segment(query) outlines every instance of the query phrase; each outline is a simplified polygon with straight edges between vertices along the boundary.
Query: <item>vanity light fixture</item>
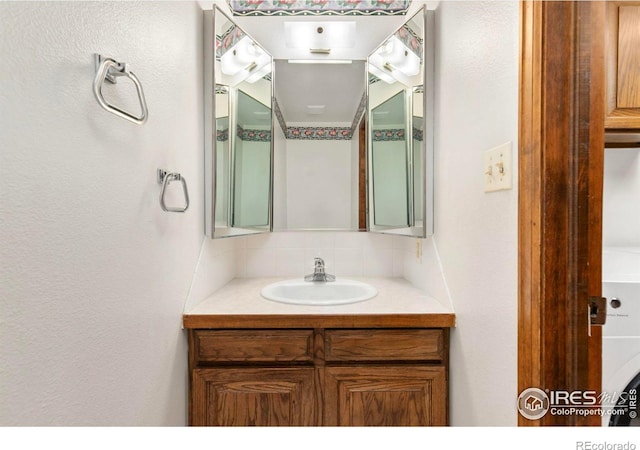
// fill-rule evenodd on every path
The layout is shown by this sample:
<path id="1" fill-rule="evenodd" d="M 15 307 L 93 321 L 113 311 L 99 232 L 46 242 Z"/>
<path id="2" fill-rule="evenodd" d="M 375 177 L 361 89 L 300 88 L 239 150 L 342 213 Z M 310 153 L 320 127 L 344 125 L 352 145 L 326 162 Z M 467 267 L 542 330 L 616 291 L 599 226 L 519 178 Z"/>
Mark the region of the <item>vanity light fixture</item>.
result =
<path id="1" fill-rule="evenodd" d="M 234 85 L 239 83 L 245 80 L 250 83 L 257 81 L 271 71 L 271 58 L 264 50 L 253 42 L 248 36 L 244 36 L 233 47 L 223 54 L 220 60 L 222 73 L 234 77 Z"/>
<path id="2" fill-rule="evenodd" d="M 247 35 L 240 40 L 230 49 L 222 55 L 220 59 L 222 72 L 226 75 L 233 76 L 245 69 L 248 69 L 255 60 L 256 47 L 252 40 Z"/>
<path id="3" fill-rule="evenodd" d="M 370 69 L 375 68 L 371 72 L 387 83 L 392 83 L 396 81 L 400 81 L 404 83 L 407 77 L 411 77 L 417 75 L 420 71 L 421 62 L 420 58 L 399 39 L 393 35 L 388 41 L 372 54 L 369 59 L 370 63 Z"/>
<path id="4" fill-rule="evenodd" d="M 324 22 L 310 22 L 290 21 L 284 23 L 285 35 L 285 46 L 289 48 L 325 49 L 340 48 L 351 48 L 355 47 L 356 39 L 356 21 Z"/>
<path id="5" fill-rule="evenodd" d="M 392 36 L 384 46 L 378 52 L 385 63 L 400 71 L 407 76 L 413 76 L 419 73 L 420 69 L 420 58 L 411 50 L 395 36 Z"/>

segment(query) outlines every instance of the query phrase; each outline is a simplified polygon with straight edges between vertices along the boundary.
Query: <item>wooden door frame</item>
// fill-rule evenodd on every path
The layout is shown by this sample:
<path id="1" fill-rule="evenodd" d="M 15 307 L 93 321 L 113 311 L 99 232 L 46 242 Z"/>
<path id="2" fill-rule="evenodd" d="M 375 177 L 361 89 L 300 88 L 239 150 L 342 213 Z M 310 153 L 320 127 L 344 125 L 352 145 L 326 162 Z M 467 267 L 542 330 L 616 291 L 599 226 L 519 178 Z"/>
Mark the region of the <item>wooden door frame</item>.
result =
<path id="1" fill-rule="evenodd" d="M 601 388 L 601 328 L 592 326 L 589 338 L 588 297 L 601 294 L 602 192 L 604 145 L 604 2 L 521 0 L 521 13 L 519 127 L 519 244 L 518 373 L 518 393 L 529 387 L 553 390 L 593 390 L 599 393 Z M 600 425 L 600 417 L 560 416 L 549 414 L 538 420 L 529 420 L 518 414 L 519 426 L 558 425 Z"/>

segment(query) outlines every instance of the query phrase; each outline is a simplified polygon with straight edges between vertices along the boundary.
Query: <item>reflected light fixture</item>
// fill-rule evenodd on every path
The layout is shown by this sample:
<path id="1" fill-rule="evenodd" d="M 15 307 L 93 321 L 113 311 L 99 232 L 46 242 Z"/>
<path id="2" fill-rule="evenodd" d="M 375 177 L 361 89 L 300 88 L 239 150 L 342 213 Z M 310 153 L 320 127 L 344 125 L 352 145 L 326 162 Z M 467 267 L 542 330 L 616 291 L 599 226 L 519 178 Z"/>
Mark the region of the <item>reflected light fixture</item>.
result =
<path id="1" fill-rule="evenodd" d="M 245 69 L 249 69 L 252 64 L 255 64 L 256 52 L 257 48 L 253 42 L 248 36 L 244 36 L 230 49 L 224 53 L 220 59 L 221 63 L 221 71 L 226 75 L 233 76 Z"/>
<path id="2" fill-rule="evenodd" d="M 253 42 L 248 36 L 244 36 L 231 48 L 221 56 L 220 60 L 222 73 L 234 77 L 234 84 L 237 84 L 245 80 L 250 83 L 257 81 L 271 71 L 271 57 L 260 47 Z"/>
<path id="3" fill-rule="evenodd" d="M 379 78 L 388 83 L 393 83 L 395 80 L 402 81 L 401 78 L 416 76 L 420 71 L 421 61 L 419 56 L 410 49 L 396 36 L 392 36 L 370 56 L 369 60 L 370 64 L 370 71 Z"/>

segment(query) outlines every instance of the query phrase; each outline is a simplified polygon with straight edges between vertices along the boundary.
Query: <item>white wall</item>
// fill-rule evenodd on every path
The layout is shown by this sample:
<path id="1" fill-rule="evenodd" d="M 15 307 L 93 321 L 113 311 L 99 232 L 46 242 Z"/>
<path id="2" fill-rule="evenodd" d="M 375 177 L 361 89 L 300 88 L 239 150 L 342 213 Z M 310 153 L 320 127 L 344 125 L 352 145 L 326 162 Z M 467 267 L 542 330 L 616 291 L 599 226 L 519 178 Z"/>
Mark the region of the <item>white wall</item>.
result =
<path id="1" fill-rule="evenodd" d="M 181 315 L 199 257 L 202 262 L 214 260 L 219 267 L 234 267 L 233 252 L 223 244 L 203 242 L 202 20 L 200 7 L 190 2 L 0 2 L 0 85 L 2 148 L 0 155 L 0 325 L 2 340 L 0 347 L 0 425 L 182 425 L 186 423 L 187 368 L 185 332 L 181 329 Z M 94 51 L 127 62 L 142 82 L 149 109 L 149 121 L 139 127 L 101 109 L 93 97 Z M 184 215 L 160 211 L 155 169 L 178 171 L 187 177 L 192 206 Z M 106 90 L 112 101 L 132 104 L 132 86 L 124 80 Z M 198 286 L 201 291 L 211 291 L 234 275 L 222 272 L 207 276 Z"/>
<path id="2" fill-rule="evenodd" d="M 603 212 L 603 243 L 605 247 L 620 246 L 640 246 L 640 215 L 637 211 L 638 204 L 640 204 L 640 149 L 605 149 L 605 162 Z"/>
<path id="3" fill-rule="evenodd" d="M 320 228 L 351 228 L 352 214 L 351 195 L 353 170 L 352 165 L 352 146 L 350 140 L 302 140 L 288 139 L 286 143 L 286 165 L 287 225 L 289 229 Z M 274 173 L 278 178 L 284 175 Z"/>
<path id="4" fill-rule="evenodd" d="M 301 277 L 314 271 L 313 258 L 317 256 L 325 260 L 327 273 L 341 277 L 376 276 L 383 277 L 402 277 L 402 252 L 398 252 L 394 237 L 380 234 L 356 232 L 306 231 L 292 231 L 290 232 L 277 232 L 240 238 L 240 245 L 238 252 L 236 273 L 238 277 Z"/>
<path id="5" fill-rule="evenodd" d="M 404 252 L 404 274 L 410 280 L 447 304 L 450 295 L 456 314 L 457 325 L 451 335 L 450 409 L 452 426 L 516 426 L 517 371 L 517 190 L 483 193 L 482 151 L 509 141 L 514 143 L 514 174 L 513 185 L 517 187 L 517 148 L 519 3 L 507 1 L 441 1 L 436 13 L 436 142 L 435 231 L 433 238 L 423 241 L 423 260 L 416 259 L 414 247 L 409 244 Z"/>

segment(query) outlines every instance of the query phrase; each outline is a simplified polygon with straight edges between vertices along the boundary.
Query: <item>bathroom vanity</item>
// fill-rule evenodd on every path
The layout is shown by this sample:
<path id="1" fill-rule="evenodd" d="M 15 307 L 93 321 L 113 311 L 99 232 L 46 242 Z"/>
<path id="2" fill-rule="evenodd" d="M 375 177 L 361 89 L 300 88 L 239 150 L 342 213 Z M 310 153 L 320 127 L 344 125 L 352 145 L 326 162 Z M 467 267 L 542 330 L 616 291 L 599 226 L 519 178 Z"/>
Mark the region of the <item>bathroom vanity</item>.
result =
<path id="1" fill-rule="evenodd" d="M 340 95 L 336 110 L 345 115 L 340 120 L 300 113 L 297 95 L 282 96 L 276 84 L 279 74 L 296 73 L 292 80 L 304 80 L 301 93 L 313 86 L 318 68 L 296 71 L 285 62 L 274 72 L 275 61 L 266 50 L 217 6 L 204 13 L 205 147 L 205 234 L 213 240 L 274 231 L 274 209 L 280 221 L 276 229 L 326 229 L 355 230 L 423 238 L 433 233 L 434 12 L 422 7 L 368 56 L 366 64 L 356 64 L 354 100 L 349 106 Z M 187 312 L 182 319 L 189 336 L 189 421 L 191 425 L 245 426 L 250 425 L 354 425 L 446 425 L 448 421 L 448 375 L 449 327 L 454 326 L 455 314 L 402 279 L 375 279 L 365 281 L 377 288 L 377 296 L 357 303 L 337 304 L 336 289 L 350 292 L 350 300 L 369 293 L 360 286 L 339 281 L 322 286 L 322 293 L 301 281 L 295 286 L 272 286 L 270 301 L 260 295 L 262 289 L 277 279 L 236 279 Z M 283 198 L 274 181 L 286 179 L 286 173 L 274 176 L 276 163 L 286 156 L 288 169 L 294 166 L 286 147 L 309 150 L 309 138 L 327 148 L 353 140 L 335 161 L 326 151 L 310 151 L 314 158 L 323 154 L 322 165 L 306 159 L 292 173 L 304 173 L 304 182 L 287 190 L 301 196 Z M 352 170 L 340 171 L 342 190 L 335 195 L 318 196 L 301 189 L 318 185 L 308 179 L 336 182 L 336 168 L 350 165 Z M 317 300 L 315 306 L 276 302 L 285 297 L 291 299 L 292 292 Z M 313 282 L 332 282 L 319 264 L 317 257 Z M 346 198 L 357 198 L 357 209 L 333 211 Z M 310 34 L 327 36 L 324 26 L 311 27 Z M 345 77 L 333 67 L 336 85 L 344 84 Z M 310 196 L 316 199 L 310 208 L 322 212 L 312 216 L 306 207 Z M 326 59 L 326 55 L 314 55 L 311 63 Z M 284 84 L 289 91 L 293 82 L 285 79 Z M 294 62 L 310 64 L 305 57 Z M 294 218 L 305 217 L 304 224 Z"/>
<path id="2" fill-rule="evenodd" d="M 209 426 L 443 426 L 448 424 L 449 328 L 455 325 L 455 314 L 402 279 L 362 279 L 378 288 L 378 295 L 371 300 L 347 305 L 331 306 L 300 306 L 269 301 L 260 296 L 260 289 L 275 279 L 235 279 L 182 316 L 189 340 L 189 424 Z"/>

